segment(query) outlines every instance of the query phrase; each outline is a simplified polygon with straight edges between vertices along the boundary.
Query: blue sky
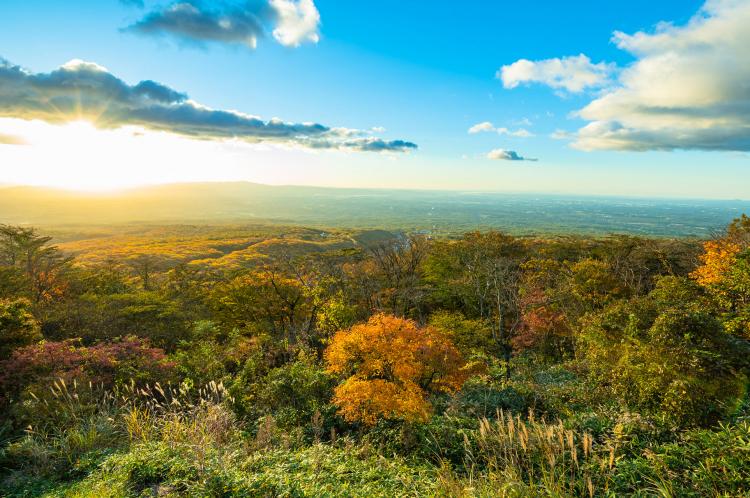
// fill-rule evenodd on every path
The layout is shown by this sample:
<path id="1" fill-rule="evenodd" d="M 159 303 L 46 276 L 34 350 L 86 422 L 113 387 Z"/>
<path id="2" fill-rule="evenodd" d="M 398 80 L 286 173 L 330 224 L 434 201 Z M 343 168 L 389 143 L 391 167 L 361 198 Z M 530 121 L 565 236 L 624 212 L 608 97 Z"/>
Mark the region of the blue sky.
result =
<path id="1" fill-rule="evenodd" d="M 675 124 L 673 113 L 658 122 L 636 114 L 640 99 L 661 110 L 670 98 L 633 91 L 631 80 L 665 81 L 658 73 L 645 72 L 649 61 L 675 50 L 686 62 L 697 56 L 689 48 L 672 48 L 695 32 L 727 32 L 716 24 L 744 16 L 748 2 L 736 0 L 694 1 L 644 1 L 580 2 L 398 1 L 356 2 L 314 0 L 320 23 L 292 43 L 272 34 L 282 21 L 270 14 L 254 48 L 232 40 L 209 40 L 149 24 L 149 30 L 125 29 L 174 7 L 169 1 L 130 5 L 114 0 L 52 1 L 4 0 L 0 8 L 0 56 L 31 74 L 45 74 L 74 59 L 95 63 L 130 86 L 147 79 L 184 93 L 203 106 L 296 123 L 322 123 L 325 127 L 358 130 L 357 135 L 318 138 L 229 141 L 225 134 L 187 138 L 154 140 L 141 147 L 138 140 L 123 139 L 122 153 L 111 154 L 120 138 L 109 136 L 83 161 L 81 150 L 97 140 L 98 129 L 63 130 L 55 141 L 57 122 L 33 129 L 18 120 L 51 120 L 4 104 L 0 92 L 0 183 L 34 183 L 97 188 L 166 181 L 247 180 L 267 183 L 370 187 L 439 188 L 657 196 L 750 198 L 750 123 L 737 116 L 716 116 L 716 110 L 750 100 L 733 78 L 712 75 L 706 84 L 709 90 L 735 84 L 708 104 L 693 92 L 674 106 L 711 115 L 711 123 L 696 128 L 694 111 Z M 588 58 L 575 68 L 602 71 L 601 80 L 579 90 L 570 82 L 581 74 L 562 74 L 558 80 L 545 80 L 549 67 L 542 62 L 582 55 Z M 196 12 L 231 15 L 256 9 L 262 0 L 195 3 Z M 586 118 L 572 114 L 615 92 L 619 108 L 593 109 Z M 497 71 L 522 59 L 530 61 L 532 72 L 508 73 L 508 82 Z M 634 37 L 619 44 L 611 39 L 616 31 L 631 35 L 642 31 L 653 43 L 646 48 Z M 690 84 L 677 67 L 664 78 L 677 89 Z M 749 56 L 739 49 L 728 66 L 746 68 Z M 607 132 L 577 134 L 590 122 L 602 123 Z M 717 36 L 715 53 L 729 54 L 732 43 Z M 3 143 L 2 136 L 19 136 L 26 145 Z M 471 126 L 488 122 L 486 132 L 468 133 Z M 638 61 L 646 61 L 635 76 L 625 76 Z M 700 9 L 703 25 L 691 28 Z M 401 147 L 402 143 L 415 143 L 419 148 Z M 742 132 L 723 132 L 729 126 Z M 627 116 L 620 120 L 614 109 Z"/>

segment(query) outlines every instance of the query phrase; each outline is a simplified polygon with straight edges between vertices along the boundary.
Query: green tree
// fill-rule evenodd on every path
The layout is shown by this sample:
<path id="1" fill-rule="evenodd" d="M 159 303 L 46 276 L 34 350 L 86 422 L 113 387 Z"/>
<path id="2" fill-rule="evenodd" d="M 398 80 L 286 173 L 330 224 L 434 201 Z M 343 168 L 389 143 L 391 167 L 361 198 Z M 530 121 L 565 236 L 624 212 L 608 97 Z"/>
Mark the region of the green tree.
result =
<path id="1" fill-rule="evenodd" d="M 216 288 L 212 294 L 210 302 L 217 318 L 223 326 L 257 334 L 269 333 L 275 338 L 294 344 L 299 340 L 309 338 L 315 328 L 319 302 L 315 300 L 314 287 L 301 277 L 291 276 L 273 267 L 268 267 L 261 270 L 245 273 Z"/>
<path id="2" fill-rule="evenodd" d="M 15 300 L 0 300 L 0 360 L 7 359 L 16 348 L 29 345 L 42 339 L 39 325 L 31 312 L 31 303 L 25 299 L 17 299 Z"/>
<path id="3" fill-rule="evenodd" d="M 709 425 L 716 422 L 733 409 L 744 391 L 747 380 L 742 368 L 746 366 L 747 345 L 736 340 L 725 332 L 719 321 L 694 301 L 681 301 L 679 297 L 686 298 L 695 297 L 695 286 L 685 279 L 662 279 L 646 298 L 612 303 L 602 311 L 588 317 L 580 338 L 579 352 L 597 383 L 607 388 L 628 408 L 658 415 L 676 424 L 688 424 Z"/>
<path id="4" fill-rule="evenodd" d="M 510 364 L 512 353 L 512 339 L 522 325 L 520 299 L 521 266 L 527 255 L 527 249 L 521 240 L 499 232 L 491 231 L 486 233 L 478 232 L 467 233 L 459 240 L 439 243 L 426 263 L 427 280 L 435 287 L 435 299 L 452 307 L 458 307 L 468 317 L 484 319 L 492 324 L 493 339 L 501 353 L 506 365 L 506 374 L 510 376 Z"/>
<path id="5" fill-rule="evenodd" d="M 60 277 L 62 273 L 68 266 L 70 258 L 64 256 L 56 247 L 49 244 L 51 237 L 39 235 L 34 228 L 17 227 L 8 225 L 0 225 L 0 267 L 5 267 L 5 273 L 14 273 L 8 269 L 16 269 L 16 278 L 19 271 L 24 277 L 28 296 L 35 303 L 50 299 L 62 293 L 63 289 L 63 283 Z"/>
<path id="6" fill-rule="evenodd" d="M 446 335 L 464 356 L 468 357 L 475 353 L 497 355 L 499 351 L 498 345 L 495 340 L 492 325 L 485 320 L 467 318 L 459 312 L 452 312 L 443 310 L 435 312 L 430 316 L 429 325 Z"/>

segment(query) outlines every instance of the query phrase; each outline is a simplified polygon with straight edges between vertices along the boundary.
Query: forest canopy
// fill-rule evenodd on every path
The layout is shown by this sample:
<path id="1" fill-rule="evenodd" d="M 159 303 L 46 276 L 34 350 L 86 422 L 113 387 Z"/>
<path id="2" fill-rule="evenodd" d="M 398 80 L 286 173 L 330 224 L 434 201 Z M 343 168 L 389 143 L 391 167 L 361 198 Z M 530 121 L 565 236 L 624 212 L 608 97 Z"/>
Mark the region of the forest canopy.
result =
<path id="1" fill-rule="evenodd" d="M 658 239 L 621 235 L 598 237 L 513 236 L 493 230 L 448 237 L 374 231 L 351 235 L 308 229 L 224 229 L 224 234 L 175 235 L 173 229 L 143 228 L 141 233 L 60 241 L 27 226 L 0 225 L 0 495 L 15 496 L 137 496 L 146 493 L 181 496 L 365 495 L 510 495 L 594 496 L 661 493 L 666 496 L 738 496 L 750 490 L 748 373 L 750 353 L 750 218 L 743 215 L 712 239 Z"/>

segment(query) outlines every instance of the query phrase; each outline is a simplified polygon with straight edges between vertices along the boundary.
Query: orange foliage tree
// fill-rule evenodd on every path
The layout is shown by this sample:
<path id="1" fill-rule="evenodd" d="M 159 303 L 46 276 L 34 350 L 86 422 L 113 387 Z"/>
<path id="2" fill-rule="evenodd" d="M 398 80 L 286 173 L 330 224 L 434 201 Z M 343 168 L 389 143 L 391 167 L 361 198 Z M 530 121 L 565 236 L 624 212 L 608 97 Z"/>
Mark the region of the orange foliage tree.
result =
<path id="1" fill-rule="evenodd" d="M 456 348 L 447 337 L 432 327 L 419 327 L 414 321 L 383 314 L 373 316 L 367 322 L 336 333 L 325 353 L 328 372 L 347 377 L 335 390 L 333 401 L 347 421 L 374 425 L 378 419 L 397 419 L 411 421 L 426 421 L 430 416 L 432 407 L 428 399 L 429 392 L 455 392 L 460 388 L 472 372 Z"/>

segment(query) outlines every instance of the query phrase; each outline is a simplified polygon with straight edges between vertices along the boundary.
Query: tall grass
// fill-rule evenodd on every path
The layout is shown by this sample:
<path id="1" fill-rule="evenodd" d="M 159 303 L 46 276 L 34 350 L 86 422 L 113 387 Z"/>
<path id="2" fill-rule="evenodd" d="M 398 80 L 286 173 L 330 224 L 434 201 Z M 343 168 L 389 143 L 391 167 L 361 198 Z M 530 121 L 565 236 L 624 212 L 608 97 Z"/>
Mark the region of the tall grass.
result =
<path id="1" fill-rule="evenodd" d="M 25 428 L 23 435 L 3 448 L 0 454 L 0 463 L 9 469 L 39 476 L 55 476 L 62 479 L 75 478 L 89 471 L 108 455 L 146 441 L 162 441 L 171 444 L 185 444 L 199 451 L 208 446 L 221 446 L 233 438 L 237 428 L 232 412 L 223 405 L 232 401 L 223 385 L 213 382 L 199 389 L 191 389 L 188 385 L 163 386 L 159 384 L 140 386 L 132 383 L 112 389 L 90 384 L 68 383 L 58 378 L 45 392 L 31 393 L 29 401 L 22 407 L 26 417 L 34 421 Z"/>
<path id="2" fill-rule="evenodd" d="M 600 496 L 608 494 L 617 458 L 617 449 L 615 445 L 595 441 L 591 434 L 578 432 L 566 428 L 561 421 L 551 423 L 535 418 L 532 412 L 527 419 L 498 410 L 496 420 L 480 419 L 479 428 L 472 440 L 465 435 L 466 466 L 474 479 L 478 478 L 508 485 L 515 483 L 523 485 L 524 493 L 541 494 L 548 496 Z"/>
<path id="3" fill-rule="evenodd" d="M 52 488 L 51 496 L 61 496 L 58 486 L 73 486 L 81 492 L 70 496 L 116 496 L 165 493 L 179 496 L 269 496 L 273 495 L 511 497 L 544 496 L 563 497 L 638 496 L 746 496 L 750 485 L 750 426 L 745 420 L 730 426 L 684 432 L 678 441 L 644 446 L 636 452 L 617 428 L 597 438 L 585 431 L 570 429 L 562 421 L 549 422 L 530 413 L 528 417 L 498 410 L 494 419 L 480 418 L 476 428 L 461 429 L 464 459 L 460 473 L 445 462 L 437 468 L 423 460 L 384 455 L 366 441 L 349 435 L 333 436 L 328 444 L 321 443 L 322 427 L 319 413 L 311 417 L 313 444 L 305 444 L 302 427 L 298 432 L 278 428 L 272 416 L 265 417 L 247 427 L 231 411 L 232 399 L 222 384 L 213 382 L 199 389 L 186 385 L 125 385 L 107 391 L 98 386 L 57 381 L 43 393 L 33 397 L 28 409 L 37 412 L 39 425 L 28 427 L 24 435 L 0 451 L 0 467 L 8 471 L 0 484 L 0 496 L 37 496 Z"/>
<path id="4" fill-rule="evenodd" d="M 77 496 L 81 497 L 164 496 L 433 496 L 435 485 L 433 469 L 426 465 L 416 465 L 398 457 L 384 458 L 372 451 L 363 448 L 350 438 L 334 438 L 335 444 L 302 444 L 293 431 L 279 429 L 272 417 L 264 417 L 248 432 L 230 409 L 231 399 L 221 384 L 211 383 L 199 390 L 185 386 L 124 386 L 105 392 L 93 386 L 56 384 L 46 397 L 36 397 L 39 404 L 49 410 L 56 406 L 67 412 L 60 423 L 48 423 L 43 431 L 29 430 L 24 437 L 7 449 L 7 461 L 23 462 L 24 467 L 0 480 L 0 496 Z M 309 420 L 315 437 L 322 437 L 320 414 Z M 44 460 L 56 461 L 42 474 L 35 473 Z M 94 430 L 94 421 L 102 426 Z"/>

